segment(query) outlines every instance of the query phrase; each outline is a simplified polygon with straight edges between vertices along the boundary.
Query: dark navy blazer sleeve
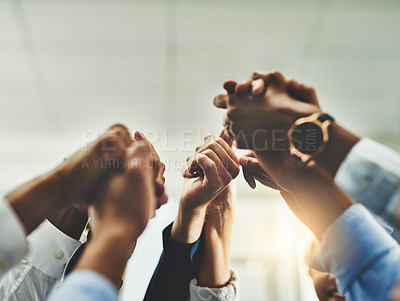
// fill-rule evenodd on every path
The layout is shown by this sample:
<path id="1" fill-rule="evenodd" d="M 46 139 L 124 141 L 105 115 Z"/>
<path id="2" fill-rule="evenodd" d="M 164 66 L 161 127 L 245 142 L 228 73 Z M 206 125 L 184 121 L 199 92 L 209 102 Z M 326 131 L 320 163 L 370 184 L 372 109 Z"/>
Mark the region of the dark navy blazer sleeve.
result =
<path id="1" fill-rule="evenodd" d="M 194 276 L 197 269 L 198 256 L 197 253 L 201 238 L 194 243 L 190 244 L 181 243 L 172 239 L 171 234 L 172 223 L 163 230 L 163 250 L 158 264 L 152 277 L 145 296 L 144 301 L 187 301 L 189 297 L 189 285 Z"/>

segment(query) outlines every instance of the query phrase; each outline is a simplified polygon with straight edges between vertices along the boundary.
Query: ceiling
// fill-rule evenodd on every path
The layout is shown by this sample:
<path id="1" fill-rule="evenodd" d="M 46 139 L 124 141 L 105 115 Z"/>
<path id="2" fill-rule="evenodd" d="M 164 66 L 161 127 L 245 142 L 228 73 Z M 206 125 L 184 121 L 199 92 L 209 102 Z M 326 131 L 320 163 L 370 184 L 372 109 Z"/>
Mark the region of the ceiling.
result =
<path id="1" fill-rule="evenodd" d="M 114 122 L 123 122 L 133 130 L 139 129 L 149 134 L 163 158 L 173 166 L 167 173 L 168 190 L 173 194 L 178 194 L 180 161 L 186 157 L 201 140 L 201 136 L 209 132 L 218 134 L 223 113 L 212 107 L 212 100 L 225 78 L 244 79 L 256 70 L 280 70 L 286 75 L 316 87 L 322 107 L 336 117 L 338 121 L 361 135 L 370 136 L 400 150 L 400 1 L 288 1 L 155 1 L 127 1 L 0 0 L 0 137 L 2 142 L 0 146 L 0 186 L 3 190 L 19 183 L 55 165 L 72 152 Z"/>

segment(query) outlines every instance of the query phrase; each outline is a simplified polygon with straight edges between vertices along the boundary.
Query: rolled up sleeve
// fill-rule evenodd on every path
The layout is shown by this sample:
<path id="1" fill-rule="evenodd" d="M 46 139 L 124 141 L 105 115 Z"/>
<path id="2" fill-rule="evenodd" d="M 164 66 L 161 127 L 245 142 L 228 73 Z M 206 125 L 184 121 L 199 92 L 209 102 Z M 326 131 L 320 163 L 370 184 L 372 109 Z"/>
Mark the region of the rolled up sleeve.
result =
<path id="1" fill-rule="evenodd" d="M 341 165 L 335 177 L 335 181 L 338 186 L 354 200 L 362 204 L 368 209 L 375 214 L 382 217 L 385 221 L 390 221 L 393 214 L 393 208 L 397 205 L 393 203 L 398 202 L 398 198 L 400 179 L 400 154 L 393 150 L 372 140 L 364 138 L 357 143 L 349 153 Z"/>
<path id="2" fill-rule="evenodd" d="M 331 273 L 337 278 L 338 288 L 339 292 L 344 295 L 350 300 L 387 300 L 387 298 L 400 275 L 400 247 L 394 239 L 387 233 L 370 213 L 360 204 L 354 204 L 341 215 L 328 229 L 325 233 L 320 246 L 317 250 L 314 255 L 312 266 L 318 270 Z"/>

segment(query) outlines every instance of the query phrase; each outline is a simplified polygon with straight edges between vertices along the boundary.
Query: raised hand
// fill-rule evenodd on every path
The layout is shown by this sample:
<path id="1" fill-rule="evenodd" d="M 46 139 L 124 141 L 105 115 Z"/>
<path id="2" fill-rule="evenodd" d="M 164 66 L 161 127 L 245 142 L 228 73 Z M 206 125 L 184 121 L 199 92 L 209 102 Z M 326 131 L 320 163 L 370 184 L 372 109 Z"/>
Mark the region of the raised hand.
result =
<path id="1" fill-rule="evenodd" d="M 187 162 L 189 167 L 183 171 L 184 182 L 182 189 L 178 215 L 172 227 L 171 236 L 177 240 L 188 243 L 192 243 L 198 239 L 202 230 L 208 205 L 225 189 L 238 174 L 240 169 L 238 159 L 228 143 L 221 138 L 205 137 L 206 143 L 198 148 L 194 156 L 188 157 Z"/>
<path id="2" fill-rule="evenodd" d="M 76 269 L 87 269 L 96 271 L 109 278 L 119 288 L 121 284 L 121 278 L 127 262 L 136 244 L 138 238 L 144 230 L 150 218 L 154 216 L 157 205 L 155 173 L 154 168 L 155 164 L 152 145 L 144 138 L 136 141 L 126 150 L 126 159 L 123 172 L 113 175 L 107 182 L 103 189 L 97 193 L 96 201 L 94 207 L 94 213 L 93 238 L 89 243 L 77 265 Z"/>
<path id="3" fill-rule="evenodd" d="M 254 156 L 264 171 L 265 175 L 254 169 L 260 180 L 266 182 L 269 176 L 277 185 L 283 189 L 289 190 L 298 175 L 298 170 L 295 160 L 289 155 L 288 131 L 293 122 L 301 117 L 307 116 L 320 111 L 315 92 L 312 88 L 301 85 L 294 81 L 287 81 L 282 74 L 276 72 L 268 74 L 253 74 L 252 79 L 238 84 L 232 81 L 225 82 L 224 86 L 228 93 L 219 95 L 213 100 L 216 107 L 227 108 L 226 118 L 229 129 L 239 148 L 253 149 Z M 254 183 L 248 169 L 245 169 L 245 175 L 248 182 L 254 187 Z M 246 160 L 246 164 L 254 165 L 252 160 Z M 294 94 L 302 99 L 294 98 Z"/>
<path id="4" fill-rule="evenodd" d="M 87 148 L 82 149 L 66 160 L 59 166 L 47 173 L 38 177 L 9 193 L 6 197 L 24 225 L 28 234 L 42 222 L 44 218 L 48 217 L 57 211 L 71 204 L 87 204 L 93 202 L 93 197 L 97 190 L 108 177 L 122 169 L 118 163 L 122 163 L 125 157 L 125 150 L 132 144 L 132 139 L 127 129 L 122 125 L 115 125 L 110 128 L 95 142 Z"/>
<path id="5" fill-rule="evenodd" d="M 228 94 L 219 94 L 214 100 L 214 104 L 218 107 L 228 109 L 226 120 L 227 124 L 239 147 L 255 149 L 254 154 L 263 168 L 281 188 L 287 189 L 295 179 L 298 170 L 289 155 L 287 131 L 296 119 L 321 111 L 314 88 L 299 83 L 292 79 L 286 81 L 279 72 L 266 74 L 254 73 L 251 79 L 240 83 L 232 81 L 225 81 L 224 87 Z M 315 159 L 319 166 L 334 177 L 339 167 L 353 146 L 359 141 L 358 137 L 334 122 L 329 129 L 329 142 L 322 154 Z M 254 187 L 254 177 L 251 177 L 249 172 L 245 172 L 246 180 Z M 270 167 L 265 169 L 266 165 Z"/>
<path id="6" fill-rule="evenodd" d="M 194 156 L 188 158 L 189 169 L 183 171 L 184 183 L 181 198 L 181 204 L 186 207 L 201 207 L 206 208 L 206 205 L 218 195 L 239 173 L 239 169 L 238 158 L 226 142 L 220 137 L 216 139 L 213 137 L 207 136 L 204 141 L 209 141 L 198 149 Z M 194 172 L 200 167 L 200 172 Z"/>

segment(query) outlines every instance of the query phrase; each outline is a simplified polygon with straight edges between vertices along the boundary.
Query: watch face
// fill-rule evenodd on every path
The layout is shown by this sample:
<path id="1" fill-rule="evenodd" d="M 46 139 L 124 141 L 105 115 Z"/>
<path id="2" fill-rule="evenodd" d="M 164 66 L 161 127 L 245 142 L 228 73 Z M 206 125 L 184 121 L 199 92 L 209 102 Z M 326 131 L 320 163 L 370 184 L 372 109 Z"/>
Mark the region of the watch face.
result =
<path id="1" fill-rule="evenodd" d="M 323 142 L 323 133 L 320 127 L 315 124 L 310 122 L 306 122 L 295 127 L 291 135 L 291 139 L 293 144 L 295 148 L 301 152 L 301 153 L 309 155 L 315 153 L 319 149 Z"/>

